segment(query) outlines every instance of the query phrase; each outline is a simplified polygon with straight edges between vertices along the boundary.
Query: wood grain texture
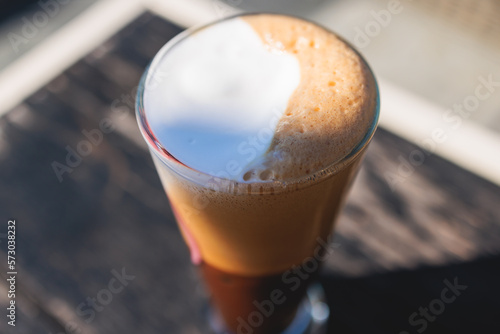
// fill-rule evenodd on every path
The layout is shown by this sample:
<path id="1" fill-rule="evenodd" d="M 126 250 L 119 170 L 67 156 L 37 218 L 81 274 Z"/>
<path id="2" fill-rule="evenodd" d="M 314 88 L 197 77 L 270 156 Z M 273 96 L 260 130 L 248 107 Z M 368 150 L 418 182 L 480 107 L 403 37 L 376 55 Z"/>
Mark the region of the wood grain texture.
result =
<path id="1" fill-rule="evenodd" d="M 147 13 L 63 73 L 0 120 L 0 212 L 3 226 L 9 217 L 17 220 L 18 264 L 18 321 L 15 329 L 0 321 L 0 333 L 108 333 L 180 333 L 184 334 L 209 333 L 204 318 L 206 294 L 180 235 L 146 147 L 136 126 L 133 105 L 136 86 L 145 67 L 162 45 L 180 31 L 178 27 Z M 408 160 L 417 147 L 379 128 L 372 143 L 339 222 L 334 241 L 338 247 L 325 263 L 321 277 L 332 311 L 329 333 L 416 333 L 422 326 L 411 326 L 408 317 L 440 296 L 446 280 L 467 285 L 467 289 L 437 317 L 428 323 L 425 333 L 500 333 L 500 189 L 440 158 L 426 153 L 422 164 L 405 170 L 401 161 Z M 90 153 L 59 181 L 52 167 L 54 161 L 64 163 L 69 149 L 76 149 L 86 138 L 82 131 L 96 129 L 105 118 L 114 128 L 104 135 L 101 142 L 92 146 Z M 110 293 L 110 283 L 122 269 L 131 278 L 119 292 Z M 0 282 L 0 310 L 7 304 L 6 284 L 4 277 Z M 108 303 L 92 313 L 87 298 L 95 298 Z M 6 234 L 0 234 L 1 258 L 6 259 Z M 387 175 L 398 175 L 399 184 L 391 188 Z M 7 273 L 3 259 L 0 265 L 2 277 Z"/>

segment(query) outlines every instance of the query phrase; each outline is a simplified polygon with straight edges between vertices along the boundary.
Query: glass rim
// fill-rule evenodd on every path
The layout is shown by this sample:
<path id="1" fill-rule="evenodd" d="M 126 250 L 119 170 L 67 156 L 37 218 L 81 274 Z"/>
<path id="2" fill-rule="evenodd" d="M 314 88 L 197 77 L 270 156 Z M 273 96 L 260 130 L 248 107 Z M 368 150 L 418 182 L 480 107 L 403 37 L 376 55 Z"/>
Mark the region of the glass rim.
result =
<path id="1" fill-rule="evenodd" d="M 228 16 L 206 24 L 189 28 L 183 31 L 168 41 L 156 54 L 143 73 L 137 91 L 136 104 L 136 116 L 140 131 L 152 153 L 165 165 L 174 172 L 184 178 L 201 185 L 215 184 L 218 191 L 222 185 L 233 192 L 240 186 L 244 187 L 246 193 L 257 193 L 262 194 L 266 189 L 270 189 L 274 193 L 278 190 L 309 183 L 314 180 L 316 182 L 339 172 L 351 163 L 367 146 L 371 140 L 377 128 L 380 112 L 380 97 L 378 84 L 372 69 L 361 54 L 353 45 L 331 30 L 313 21 L 297 16 L 286 14 L 261 12 L 253 13 L 246 12 Z M 148 122 L 144 105 L 144 93 L 146 89 L 146 84 L 158 64 L 173 47 L 195 33 L 213 25 L 239 17 L 254 15 L 274 15 L 295 18 L 311 23 L 333 34 L 353 50 L 359 57 L 368 70 L 374 80 L 376 97 L 375 108 L 373 119 L 364 136 L 345 156 L 331 163 L 327 166 L 312 173 L 295 178 L 282 180 L 264 180 L 248 182 L 231 179 L 209 174 L 195 169 L 183 163 L 170 153 L 160 142 L 156 137 Z"/>

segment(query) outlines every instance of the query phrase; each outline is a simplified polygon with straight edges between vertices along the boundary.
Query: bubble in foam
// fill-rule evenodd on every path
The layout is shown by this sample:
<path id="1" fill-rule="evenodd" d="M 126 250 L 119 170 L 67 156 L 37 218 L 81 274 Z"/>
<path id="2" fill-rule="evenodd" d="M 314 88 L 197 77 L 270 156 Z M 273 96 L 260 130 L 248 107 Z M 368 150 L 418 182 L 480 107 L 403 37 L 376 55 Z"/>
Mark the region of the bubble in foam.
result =
<path id="1" fill-rule="evenodd" d="M 271 179 L 273 175 L 273 171 L 268 169 L 264 169 L 266 170 L 261 171 L 259 175 L 260 180 L 266 181 Z"/>
<path id="2" fill-rule="evenodd" d="M 243 179 L 245 181 L 250 181 L 254 178 L 255 174 L 255 172 L 252 168 L 252 170 L 250 170 L 245 173 L 244 172 Z"/>

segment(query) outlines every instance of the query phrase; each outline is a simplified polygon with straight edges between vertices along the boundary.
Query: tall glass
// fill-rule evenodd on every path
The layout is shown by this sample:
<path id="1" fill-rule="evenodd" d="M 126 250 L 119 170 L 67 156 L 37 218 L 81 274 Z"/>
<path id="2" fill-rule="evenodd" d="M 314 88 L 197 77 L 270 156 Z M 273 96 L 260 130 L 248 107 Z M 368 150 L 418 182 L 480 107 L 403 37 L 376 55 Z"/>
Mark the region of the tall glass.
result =
<path id="1" fill-rule="evenodd" d="M 213 329 L 219 333 L 258 334 L 289 334 L 320 333 L 328 316 L 328 309 L 322 300 L 320 287 L 312 284 L 322 263 L 333 250 L 330 241 L 332 229 L 363 156 L 376 128 L 379 110 L 378 98 L 373 120 L 364 137 L 348 155 L 318 172 L 291 180 L 243 183 L 203 173 L 182 163 L 169 153 L 165 144 L 158 141 L 149 124 L 143 100 L 147 80 L 151 80 L 151 67 L 145 71 L 138 90 L 136 108 L 139 127 L 148 144 L 151 154 L 183 236 L 190 249 L 192 262 L 199 267 L 211 295 L 214 307 L 211 322 Z M 166 44 L 156 56 L 155 60 L 166 56 L 171 48 L 201 28 L 186 31 Z"/>

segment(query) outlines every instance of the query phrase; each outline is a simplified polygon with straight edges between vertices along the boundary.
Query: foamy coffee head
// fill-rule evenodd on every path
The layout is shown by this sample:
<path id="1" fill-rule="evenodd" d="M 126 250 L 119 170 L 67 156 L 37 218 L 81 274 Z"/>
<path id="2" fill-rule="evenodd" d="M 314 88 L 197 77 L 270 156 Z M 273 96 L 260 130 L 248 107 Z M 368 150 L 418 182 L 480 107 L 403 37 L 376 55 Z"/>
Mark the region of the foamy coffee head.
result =
<path id="1" fill-rule="evenodd" d="M 256 182 L 272 180 L 290 180 L 314 173 L 343 158 L 356 148 L 374 125 L 377 100 L 376 85 L 372 74 L 360 56 L 334 34 L 307 21 L 278 15 L 262 14 L 232 18 L 204 28 L 168 44 L 151 65 L 144 92 L 144 109 L 152 132 L 162 147 L 183 164 L 207 174 L 243 182 Z"/>

